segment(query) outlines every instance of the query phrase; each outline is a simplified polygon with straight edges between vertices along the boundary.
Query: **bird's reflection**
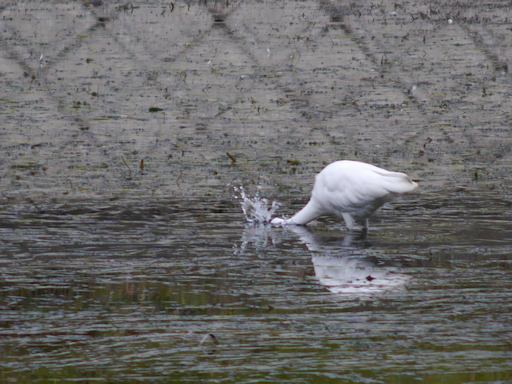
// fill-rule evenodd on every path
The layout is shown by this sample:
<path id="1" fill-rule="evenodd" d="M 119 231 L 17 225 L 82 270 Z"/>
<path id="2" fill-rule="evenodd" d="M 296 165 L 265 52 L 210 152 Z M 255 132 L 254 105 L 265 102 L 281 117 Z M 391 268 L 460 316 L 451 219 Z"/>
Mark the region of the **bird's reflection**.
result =
<path id="1" fill-rule="evenodd" d="M 312 260 L 316 277 L 321 285 L 325 286 L 330 292 L 338 294 L 361 295 L 370 295 L 403 288 L 409 279 L 407 275 L 401 273 L 395 268 L 377 265 L 375 261 L 375 256 L 369 255 L 369 244 L 366 239 L 366 234 L 351 232 L 346 234 L 340 244 L 335 247 L 329 246 L 304 226 L 289 226 L 288 229 L 296 234 L 312 253 Z"/>
<path id="2" fill-rule="evenodd" d="M 390 268 L 384 267 L 378 267 L 369 261 L 354 257 L 313 256 L 312 260 L 314 266 L 315 274 L 319 282 L 332 292 L 340 294 L 374 294 L 395 289 L 399 289 L 403 288 L 408 280 L 408 276 L 399 273 Z"/>
<path id="3" fill-rule="evenodd" d="M 287 226 L 280 230 L 264 225 L 248 225 L 244 229 L 240 243 L 236 250 L 236 254 L 244 254 L 249 244 L 258 251 L 276 246 L 292 234 L 302 242 L 312 254 L 312 261 L 316 278 L 321 285 L 326 287 L 331 293 L 358 296 L 369 296 L 404 288 L 410 277 L 400 272 L 397 268 L 377 264 L 376 250 L 371 247 L 364 234 L 353 232 L 346 233 L 342 240 L 337 237 L 333 245 L 332 237 L 326 239 L 312 232 L 305 226 Z"/>

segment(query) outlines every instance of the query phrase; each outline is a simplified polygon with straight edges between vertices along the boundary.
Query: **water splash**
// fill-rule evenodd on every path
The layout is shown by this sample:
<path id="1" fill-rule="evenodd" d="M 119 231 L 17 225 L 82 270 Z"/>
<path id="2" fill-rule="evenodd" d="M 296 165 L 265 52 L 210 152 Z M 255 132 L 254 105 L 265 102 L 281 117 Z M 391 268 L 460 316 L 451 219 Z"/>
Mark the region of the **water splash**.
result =
<path id="1" fill-rule="evenodd" d="M 253 197 L 248 196 L 243 186 L 238 187 L 234 187 L 235 193 L 235 197 L 240 200 L 241 207 L 247 222 L 254 224 L 268 224 L 274 214 L 281 205 L 276 201 L 272 201 L 271 204 L 268 199 L 261 197 L 258 189 Z"/>

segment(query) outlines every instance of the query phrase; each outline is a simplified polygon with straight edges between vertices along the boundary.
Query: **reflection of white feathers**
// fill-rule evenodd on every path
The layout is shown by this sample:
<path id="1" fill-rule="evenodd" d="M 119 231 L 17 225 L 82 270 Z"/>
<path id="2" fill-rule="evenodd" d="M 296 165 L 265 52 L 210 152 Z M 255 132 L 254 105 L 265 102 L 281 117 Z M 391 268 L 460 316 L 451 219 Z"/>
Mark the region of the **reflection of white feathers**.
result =
<path id="1" fill-rule="evenodd" d="M 347 228 L 353 229 L 360 225 L 367 229 L 367 219 L 377 209 L 397 195 L 413 191 L 418 186 L 406 174 L 399 172 L 392 172 L 363 162 L 343 160 L 334 162 L 325 167 L 316 177 L 310 200 L 306 206 L 289 219 L 275 218 L 270 222 L 275 225 L 304 225 L 323 215 L 333 215 L 344 219 Z"/>
<path id="2" fill-rule="evenodd" d="M 377 266 L 367 258 L 367 251 L 357 245 L 353 245 L 354 237 L 352 233 L 347 234 L 335 252 L 340 256 L 324 255 L 329 252 L 328 247 L 322 245 L 320 240 L 309 230 L 303 226 L 289 226 L 288 229 L 295 233 L 313 254 L 312 260 L 316 277 L 320 283 L 332 292 L 337 294 L 366 295 L 378 294 L 392 290 L 403 288 L 409 280 L 409 276 L 405 275 L 390 267 Z"/>
<path id="3" fill-rule="evenodd" d="M 314 266 L 315 274 L 320 283 L 328 288 L 331 292 L 339 294 L 374 294 L 396 289 L 403 288 L 409 279 L 406 275 L 396 272 L 392 268 L 378 267 L 370 262 L 357 257 L 312 256 L 312 261 Z"/>

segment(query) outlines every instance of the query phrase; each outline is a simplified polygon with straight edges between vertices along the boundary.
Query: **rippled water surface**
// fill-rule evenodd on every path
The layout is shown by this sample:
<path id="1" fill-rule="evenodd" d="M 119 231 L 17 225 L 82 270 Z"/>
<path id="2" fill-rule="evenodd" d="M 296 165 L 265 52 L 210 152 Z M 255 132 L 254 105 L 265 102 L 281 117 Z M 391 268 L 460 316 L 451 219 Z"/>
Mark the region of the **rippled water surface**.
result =
<path id="1" fill-rule="evenodd" d="M 345 233 L 338 222 L 328 219 L 306 228 L 276 228 L 247 224 L 237 201 L 217 199 L 182 201 L 82 202 L 46 205 L 14 204 L 3 206 L 0 211 L 0 345 L 3 357 L 0 377 L 18 382 L 53 382 L 55 378 L 97 381 L 237 382 L 410 383 L 423 380 L 434 383 L 471 382 L 512 382 L 512 325 L 511 203 L 500 198 L 468 191 L 456 193 L 429 192 L 405 197 L 378 212 L 367 239 Z M 283 213 L 291 213 L 300 204 L 283 201 Z"/>

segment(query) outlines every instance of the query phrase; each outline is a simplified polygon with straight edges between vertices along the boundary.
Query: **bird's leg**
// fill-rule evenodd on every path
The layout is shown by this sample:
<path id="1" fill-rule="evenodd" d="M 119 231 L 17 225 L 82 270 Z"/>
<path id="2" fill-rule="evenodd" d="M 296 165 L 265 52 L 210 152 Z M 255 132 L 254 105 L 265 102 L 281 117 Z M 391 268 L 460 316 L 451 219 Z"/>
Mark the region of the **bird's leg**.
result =
<path id="1" fill-rule="evenodd" d="M 342 213 L 342 216 L 345 222 L 346 226 L 349 230 L 353 230 L 355 226 L 355 221 L 350 214 L 346 213 Z"/>
<path id="2" fill-rule="evenodd" d="M 364 224 L 361 231 L 361 235 L 360 238 L 362 239 L 366 239 L 368 232 L 369 226 L 369 222 L 367 218 L 365 219 L 364 220 Z"/>
<path id="3" fill-rule="evenodd" d="M 349 231 L 361 231 L 364 237 L 367 234 L 369 226 L 369 219 L 365 218 L 361 220 L 359 219 L 357 220 L 349 214 L 347 213 L 342 213 L 342 216 L 345 222 L 346 226 Z"/>
<path id="4" fill-rule="evenodd" d="M 358 234 L 357 239 L 360 240 L 367 240 L 368 230 L 365 226 Z"/>

